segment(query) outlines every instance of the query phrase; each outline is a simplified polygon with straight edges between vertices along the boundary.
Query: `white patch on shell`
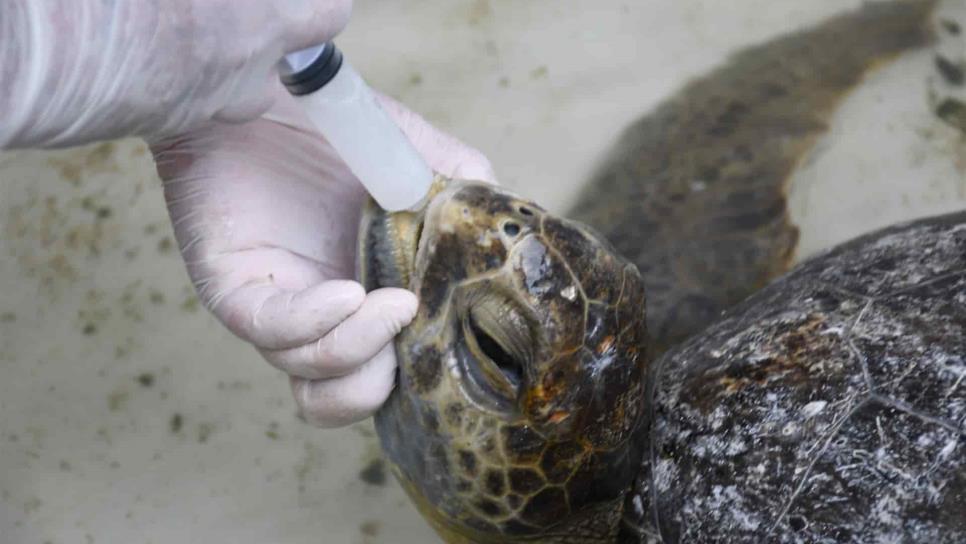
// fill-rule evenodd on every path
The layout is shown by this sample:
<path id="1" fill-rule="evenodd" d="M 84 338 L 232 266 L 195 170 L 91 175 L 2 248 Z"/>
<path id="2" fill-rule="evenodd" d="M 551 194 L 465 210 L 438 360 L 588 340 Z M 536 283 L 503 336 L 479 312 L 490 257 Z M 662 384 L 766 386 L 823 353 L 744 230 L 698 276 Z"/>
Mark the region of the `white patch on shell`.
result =
<path id="1" fill-rule="evenodd" d="M 736 437 L 729 442 L 727 446 L 726 454 L 729 456 L 736 456 L 746 452 L 748 450 L 748 446 L 746 442 L 740 438 Z"/>
<path id="2" fill-rule="evenodd" d="M 632 504 L 634 509 L 634 514 L 639 517 L 644 516 L 644 507 L 642 499 L 640 495 L 635 495 L 632 500 Z"/>
<path id="3" fill-rule="evenodd" d="M 572 302 L 576 299 L 577 293 L 577 288 L 573 285 L 571 285 L 561 290 L 560 295 L 567 300 Z"/>
<path id="4" fill-rule="evenodd" d="M 845 328 L 842 326 L 836 326 L 834 327 L 830 327 L 825 330 L 820 332 L 820 335 L 824 336 L 827 335 L 833 335 L 837 336 L 842 337 L 845 332 Z"/>
<path id="5" fill-rule="evenodd" d="M 801 412 L 805 418 L 809 418 L 813 417 L 823 411 L 827 405 L 827 401 L 814 401 L 809 403 L 802 407 Z"/>
<path id="6" fill-rule="evenodd" d="M 653 472 L 654 476 L 653 478 L 654 484 L 657 490 L 662 493 L 669 491 L 678 479 L 679 475 L 679 468 L 672 460 L 662 459 L 657 462 Z"/>
<path id="7" fill-rule="evenodd" d="M 800 426 L 794 422 L 788 422 L 782 427 L 781 431 L 781 435 L 788 438 L 796 437 L 800 435 L 802 430 Z"/>
<path id="8" fill-rule="evenodd" d="M 727 410 L 722 406 L 717 406 L 709 418 L 709 422 L 711 429 L 716 431 L 720 429 L 724 423 L 725 419 L 727 415 Z"/>
<path id="9" fill-rule="evenodd" d="M 756 531 L 761 525 L 761 521 L 753 508 L 749 508 L 745 503 L 745 496 L 739 492 L 736 486 L 728 486 L 714 485 L 711 490 L 711 496 L 704 501 L 711 506 L 710 511 L 728 512 L 726 522 L 736 524 L 746 531 Z"/>
<path id="10" fill-rule="evenodd" d="M 939 454 L 939 458 L 942 460 L 948 459 L 951 456 L 957 445 L 958 440 L 954 438 L 947 442 L 947 443 L 942 449 Z"/>

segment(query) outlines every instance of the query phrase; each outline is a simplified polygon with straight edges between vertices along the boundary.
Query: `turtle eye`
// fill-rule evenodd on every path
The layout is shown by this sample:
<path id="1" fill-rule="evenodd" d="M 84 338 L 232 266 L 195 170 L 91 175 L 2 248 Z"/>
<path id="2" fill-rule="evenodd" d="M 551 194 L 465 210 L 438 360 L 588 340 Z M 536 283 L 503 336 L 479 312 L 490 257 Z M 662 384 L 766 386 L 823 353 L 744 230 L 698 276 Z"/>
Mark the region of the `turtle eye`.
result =
<path id="1" fill-rule="evenodd" d="M 487 293 L 472 297 L 464 321 L 464 331 L 468 346 L 478 362 L 478 370 L 488 387 L 509 400 L 514 400 L 526 377 L 526 366 L 532 358 L 533 341 L 530 327 L 522 312 L 515 303 L 496 293 Z"/>
<path id="2" fill-rule="evenodd" d="M 482 328 L 471 315 L 469 321 L 469 331 L 481 353 L 485 356 L 502 372 L 503 376 L 513 389 L 517 389 L 522 381 L 523 373 L 522 363 L 509 353 L 490 335 Z"/>

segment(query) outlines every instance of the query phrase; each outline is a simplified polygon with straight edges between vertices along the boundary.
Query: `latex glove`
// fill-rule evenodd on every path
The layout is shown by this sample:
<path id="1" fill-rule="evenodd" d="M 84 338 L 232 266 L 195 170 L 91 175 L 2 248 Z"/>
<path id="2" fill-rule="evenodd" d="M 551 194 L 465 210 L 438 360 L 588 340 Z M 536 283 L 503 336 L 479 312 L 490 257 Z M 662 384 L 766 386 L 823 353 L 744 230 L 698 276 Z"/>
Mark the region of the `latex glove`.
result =
<path id="1" fill-rule="evenodd" d="M 186 136 L 153 146 L 175 232 L 190 275 L 204 304 L 235 334 L 255 345 L 268 362 L 290 375 L 294 395 L 303 416 L 313 424 L 328 427 L 344 425 L 368 416 L 385 401 L 395 382 L 395 354 L 390 340 L 412 319 L 418 302 L 412 293 L 399 289 L 380 289 L 367 294 L 353 279 L 358 225 L 364 190 L 327 143 L 303 122 L 293 100 L 285 94 L 265 118 L 242 125 L 211 124 Z M 437 172 L 464 178 L 493 181 L 492 172 L 484 156 L 437 130 L 395 102 L 382 98 L 384 106 Z"/>
<path id="2" fill-rule="evenodd" d="M 181 133 L 207 120 L 238 121 L 253 119 L 270 108 L 277 63 L 283 54 L 329 40 L 345 26 L 351 10 L 351 0 L 173 0 L 156 1 L 52 0 L 1 0 L 0 5 L 0 135 L 0 147 L 64 146 L 123 136 L 162 137 Z"/>

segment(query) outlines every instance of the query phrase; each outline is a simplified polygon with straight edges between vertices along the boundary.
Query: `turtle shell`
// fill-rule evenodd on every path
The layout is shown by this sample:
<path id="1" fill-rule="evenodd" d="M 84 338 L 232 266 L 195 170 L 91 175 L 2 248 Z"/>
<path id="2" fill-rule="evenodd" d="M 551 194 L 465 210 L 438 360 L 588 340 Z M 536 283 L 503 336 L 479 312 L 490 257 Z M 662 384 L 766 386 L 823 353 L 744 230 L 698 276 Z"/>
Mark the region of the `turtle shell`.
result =
<path id="1" fill-rule="evenodd" d="M 627 541 L 704 542 L 966 542 L 966 212 L 962 212 L 907 224 L 865 236 L 806 262 L 727 313 L 710 328 L 664 355 L 652 369 L 649 398 L 651 448 L 628 504 Z"/>

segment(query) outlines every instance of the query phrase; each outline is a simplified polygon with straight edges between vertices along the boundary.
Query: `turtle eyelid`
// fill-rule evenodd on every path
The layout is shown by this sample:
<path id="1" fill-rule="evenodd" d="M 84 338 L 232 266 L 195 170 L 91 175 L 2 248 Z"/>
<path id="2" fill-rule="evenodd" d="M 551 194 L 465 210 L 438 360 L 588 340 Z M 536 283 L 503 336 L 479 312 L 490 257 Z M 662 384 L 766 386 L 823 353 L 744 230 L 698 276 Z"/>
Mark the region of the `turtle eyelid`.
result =
<path id="1" fill-rule="evenodd" d="M 500 345 L 500 343 L 484 330 L 471 315 L 469 319 L 469 330 L 481 352 L 499 369 L 513 388 L 518 389 L 522 383 L 524 370 L 522 362 L 515 357 Z"/>
<path id="2" fill-rule="evenodd" d="M 463 300 L 462 325 L 468 348 L 476 361 L 473 367 L 491 390 L 506 400 L 512 401 L 516 399 L 527 378 L 527 368 L 532 363 L 539 340 L 525 307 L 520 306 L 512 297 L 494 290 L 471 289 Z"/>

